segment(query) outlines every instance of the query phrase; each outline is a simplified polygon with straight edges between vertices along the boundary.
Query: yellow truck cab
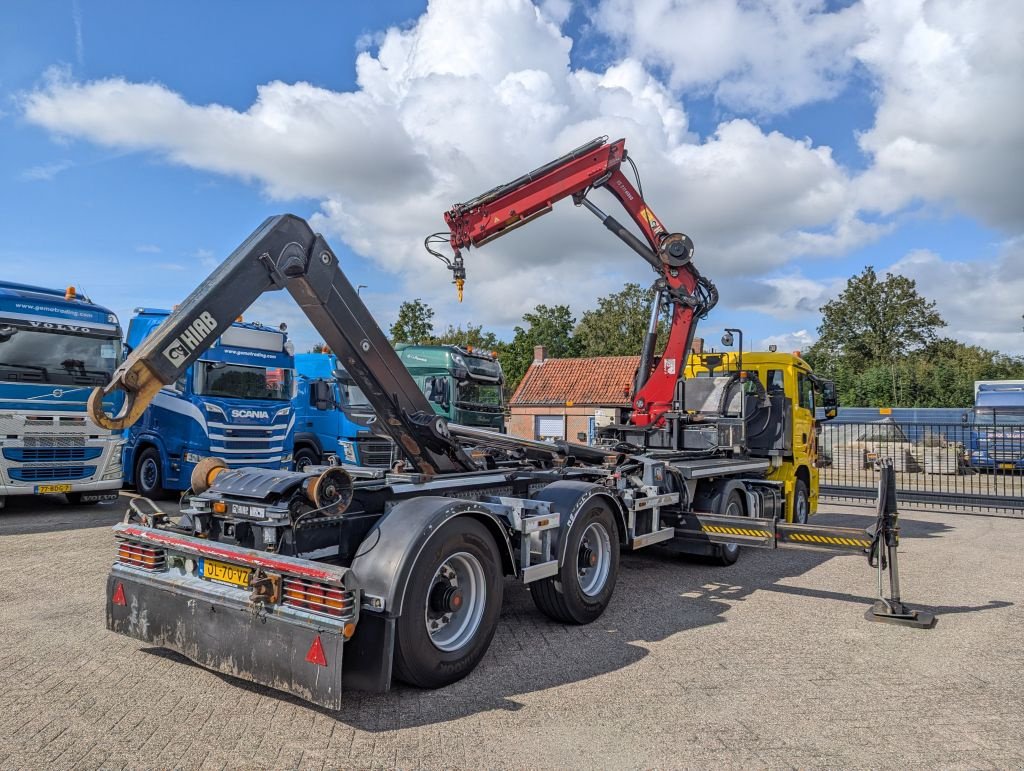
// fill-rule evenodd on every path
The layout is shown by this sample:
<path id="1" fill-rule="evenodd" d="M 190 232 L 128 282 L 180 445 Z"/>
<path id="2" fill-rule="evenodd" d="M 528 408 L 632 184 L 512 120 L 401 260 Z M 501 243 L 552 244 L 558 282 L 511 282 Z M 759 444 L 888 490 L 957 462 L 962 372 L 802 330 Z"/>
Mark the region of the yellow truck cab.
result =
<path id="1" fill-rule="evenodd" d="M 786 505 L 786 522 L 805 523 L 817 510 L 819 493 L 818 448 L 817 435 L 821 428 L 815 417 L 815 407 L 824 407 L 826 419 L 836 416 L 837 405 L 833 383 L 815 376 L 808 364 L 797 353 L 723 351 L 690 354 L 685 374 L 687 378 L 697 378 L 742 371 L 756 378 L 768 392 L 783 392 L 789 401 L 791 417 L 787 430 L 790 435 L 784 452 L 772 456 L 767 478 L 783 483 Z"/>

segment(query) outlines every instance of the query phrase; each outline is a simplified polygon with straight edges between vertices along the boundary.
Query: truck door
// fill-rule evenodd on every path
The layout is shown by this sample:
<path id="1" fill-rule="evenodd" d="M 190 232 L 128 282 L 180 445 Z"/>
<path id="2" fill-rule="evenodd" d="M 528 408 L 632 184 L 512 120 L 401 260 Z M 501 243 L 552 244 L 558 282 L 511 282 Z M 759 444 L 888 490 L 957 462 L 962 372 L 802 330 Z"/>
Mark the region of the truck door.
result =
<path id="1" fill-rule="evenodd" d="M 815 453 L 814 416 L 815 412 L 815 394 L 812 379 L 808 374 L 797 372 L 797 397 L 793 412 L 793 453 L 796 464 L 812 467 Z"/>

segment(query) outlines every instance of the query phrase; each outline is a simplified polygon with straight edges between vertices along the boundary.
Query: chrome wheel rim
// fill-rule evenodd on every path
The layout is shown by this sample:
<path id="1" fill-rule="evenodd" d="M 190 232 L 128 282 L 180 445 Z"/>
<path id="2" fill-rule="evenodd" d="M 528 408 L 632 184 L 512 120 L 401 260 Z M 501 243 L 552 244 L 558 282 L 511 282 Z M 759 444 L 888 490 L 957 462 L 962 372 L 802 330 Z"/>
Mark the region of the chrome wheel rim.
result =
<path id="1" fill-rule="evenodd" d="M 798 495 L 795 502 L 796 506 L 795 518 L 797 523 L 804 524 L 808 521 L 809 507 L 809 502 L 806 495 Z"/>
<path id="2" fill-rule="evenodd" d="M 724 513 L 729 516 L 744 516 L 743 506 L 737 500 L 731 500 L 728 504 L 725 512 Z M 723 550 L 731 555 L 737 553 L 739 549 L 739 544 L 735 543 L 727 543 L 723 545 Z"/>
<path id="3" fill-rule="evenodd" d="M 482 564 L 475 556 L 467 552 L 458 552 L 448 557 L 436 570 L 427 593 L 424 615 L 425 624 L 432 644 L 441 651 L 448 652 L 457 650 L 470 643 L 478 631 L 486 606 L 486 578 Z"/>
<path id="4" fill-rule="evenodd" d="M 611 565 L 611 540 L 608 531 L 599 522 L 593 522 L 585 530 L 580 541 L 577 557 L 577 576 L 581 590 L 586 596 L 595 596 L 601 592 L 606 585 Z"/>

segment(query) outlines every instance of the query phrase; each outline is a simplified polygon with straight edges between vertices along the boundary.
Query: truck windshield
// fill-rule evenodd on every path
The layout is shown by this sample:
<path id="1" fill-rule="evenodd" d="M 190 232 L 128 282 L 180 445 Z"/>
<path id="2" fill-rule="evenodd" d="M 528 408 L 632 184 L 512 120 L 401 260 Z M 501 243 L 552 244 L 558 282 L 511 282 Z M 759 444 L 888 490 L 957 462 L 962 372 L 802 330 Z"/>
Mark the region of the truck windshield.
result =
<path id="1" fill-rule="evenodd" d="M 457 386 L 457 401 L 461 403 L 500 407 L 502 403 L 501 385 L 491 383 L 482 383 L 470 380 L 459 379 Z"/>
<path id="2" fill-rule="evenodd" d="M 1000 426 L 1004 425 L 1017 426 L 1024 426 L 1024 407 L 994 407 L 990 408 L 975 408 L 975 421 L 976 425 L 993 425 Z"/>
<path id="3" fill-rule="evenodd" d="M 292 394 L 292 370 L 280 368 L 269 368 L 229 364 L 222 362 L 200 362 L 196 390 L 197 395 L 242 399 L 288 401 Z"/>
<path id="4" fill-rule="evenodd" d="M 79 333 L 47 332 L 0 325 L 0 381 L 26 383 L 45 383 L 75 385 L 96 385 L 108 383 L 121 358 L 121 341 L 117 338 L 86 336 Z"/>

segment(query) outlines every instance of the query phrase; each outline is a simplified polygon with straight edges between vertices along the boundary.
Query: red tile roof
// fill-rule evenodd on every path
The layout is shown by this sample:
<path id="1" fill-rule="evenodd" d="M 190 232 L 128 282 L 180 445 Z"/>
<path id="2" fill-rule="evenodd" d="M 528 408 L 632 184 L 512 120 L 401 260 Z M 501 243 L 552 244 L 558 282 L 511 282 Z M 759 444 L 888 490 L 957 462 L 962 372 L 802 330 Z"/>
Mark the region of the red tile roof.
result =
<path id="1" fill-rule="evenodd" d="M 636 370 L 639 364 L 639 356 L 604 356 L 588 358 L 546 359 L 542 362 L 532 364 L 510 400 L 510 406 L 565 405 L 568 401 L 578 405 L 616 406 L 629 406 L 629 396 Z"/>

